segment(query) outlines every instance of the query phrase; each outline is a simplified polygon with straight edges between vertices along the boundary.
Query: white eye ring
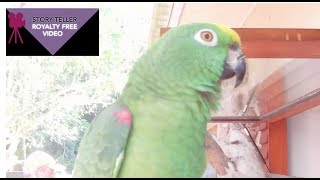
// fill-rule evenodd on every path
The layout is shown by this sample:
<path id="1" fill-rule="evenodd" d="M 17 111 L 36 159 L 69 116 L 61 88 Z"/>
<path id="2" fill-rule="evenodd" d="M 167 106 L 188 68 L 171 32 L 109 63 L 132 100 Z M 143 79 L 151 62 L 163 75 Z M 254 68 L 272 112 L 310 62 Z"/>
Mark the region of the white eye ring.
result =
<path id="1" fill-rule="evenodd" d="M 213 30 L 209 29 L 202 29 L 196 33 L 194 37 L 195 41 L 196 40 L 202 44 L 206 46 L 208 46 L 213 47 L 217 45 L 218 41 L 218 37 L 217 35 Z M 208 38 L 208 40 L 203 39 L 202 34 L 202 33 L 206 33 L 207 31 L 208 35 L 208 36 L 212 36 Z"/>

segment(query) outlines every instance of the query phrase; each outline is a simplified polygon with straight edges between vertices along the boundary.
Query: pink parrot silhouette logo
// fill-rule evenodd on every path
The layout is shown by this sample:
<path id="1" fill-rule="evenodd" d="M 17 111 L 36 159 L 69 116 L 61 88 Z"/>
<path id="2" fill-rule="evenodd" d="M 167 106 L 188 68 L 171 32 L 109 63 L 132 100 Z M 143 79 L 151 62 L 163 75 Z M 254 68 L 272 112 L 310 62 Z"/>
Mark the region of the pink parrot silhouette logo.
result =
<path id="1" fill-rule="evenodd" d="M 23 41 L 19 32 L 19 28 L 23 28 L 21 27 L 25 26 L 25 20 L 21 20 L 23 19 L 23 14 L 19 12 L 20 13 L 14 14 L 16 13 L 9 13 L 8 17 L 9 19 L 9 27 L 13 29 L 12 33 L 9 40 L 8 44 L 10 44 L 14 34 L 15 38 L 15 44 L 17 44 L 17 36 L 18 34 L 21 44 L 23 44 Z"/>

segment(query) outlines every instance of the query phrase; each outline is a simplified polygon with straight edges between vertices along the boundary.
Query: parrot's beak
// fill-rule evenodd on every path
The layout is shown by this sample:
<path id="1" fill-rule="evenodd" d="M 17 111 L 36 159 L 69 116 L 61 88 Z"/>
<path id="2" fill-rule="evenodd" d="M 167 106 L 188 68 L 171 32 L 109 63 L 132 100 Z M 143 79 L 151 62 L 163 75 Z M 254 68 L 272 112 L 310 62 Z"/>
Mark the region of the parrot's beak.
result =
<path id="1" fill-rule="evenodd" d="M 235 88 L 240 85 L 244 78 L 246 72 L 246 68 L 245 57 L 241 50 L 241 48 L 236 44 L 232 44 L 229 49 L 229 52 L 227 57 L 224 63 L 224 68 L 220 79 L 222 80 L 231 78 L 235 76 L 236 76 L 236 81 Z"/>

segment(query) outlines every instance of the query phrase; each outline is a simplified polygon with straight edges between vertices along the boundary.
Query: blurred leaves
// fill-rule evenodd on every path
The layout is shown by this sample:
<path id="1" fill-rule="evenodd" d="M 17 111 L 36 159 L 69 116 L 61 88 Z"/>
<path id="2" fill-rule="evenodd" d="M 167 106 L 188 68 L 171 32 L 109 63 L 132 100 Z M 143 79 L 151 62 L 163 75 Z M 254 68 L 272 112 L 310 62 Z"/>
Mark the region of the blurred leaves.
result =
<path id="1" fill-rule="evenodd" d="M 147 45 L 148 33 L 144 33 L 149 31 L 152 12 L 152 3 L 116 6 L 100 8 L 100 57 L 7 57 L 6 62 L 7 67 L 6 72 L 7 79 L 6 84 L 6 120 L 7 136 L 9 140 L 9 145 L 7 149 L 7 159 L 14 159 L 18 144 L 24 137 L 26 139 L 27 155 L 36 150 L 43 150 L 47 152 L 57 159 L 59 163 L 65 165 L 70 174 L 75 158 L 78 145 L 83 134 L 98 111 L 112 103 L 118 98 L 126 82 L 128 73 L 136 60 L 143 52 Z M 125 12 L 128 14 L 123 14 L 119 12 Z"/>

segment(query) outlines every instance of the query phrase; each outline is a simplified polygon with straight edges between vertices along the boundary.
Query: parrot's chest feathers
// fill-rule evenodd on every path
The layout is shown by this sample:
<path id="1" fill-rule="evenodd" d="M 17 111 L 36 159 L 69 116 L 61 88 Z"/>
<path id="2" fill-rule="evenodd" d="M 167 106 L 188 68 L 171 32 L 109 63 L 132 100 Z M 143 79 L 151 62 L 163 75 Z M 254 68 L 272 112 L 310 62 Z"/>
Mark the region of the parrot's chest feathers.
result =
<path id="1" fill-rule="evenodd" d="M 126 155 L 121 173 L 133 177 L 141 171 L 148 176 L 162 176 L 166 177 L 166 173 L 178 177 L 188 177 L 197 176 L 203 173 L 206 166 L 204 146 L 207 120 L 207 116 L 203 115 L 209 112 L 204 112 L 198 102 L 174 102 L 169 100 L 148 98 L 145 97 L 143 101 L 134 102 L 129 105 L 131 111 L 133 115 L 133 128 L 128 141 L 128 145 L 126 151 Z M 164 171 L 157 171 L 158 167 Z M 177 172 L 172 172 L 174 170 Z"/>

